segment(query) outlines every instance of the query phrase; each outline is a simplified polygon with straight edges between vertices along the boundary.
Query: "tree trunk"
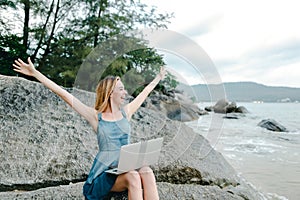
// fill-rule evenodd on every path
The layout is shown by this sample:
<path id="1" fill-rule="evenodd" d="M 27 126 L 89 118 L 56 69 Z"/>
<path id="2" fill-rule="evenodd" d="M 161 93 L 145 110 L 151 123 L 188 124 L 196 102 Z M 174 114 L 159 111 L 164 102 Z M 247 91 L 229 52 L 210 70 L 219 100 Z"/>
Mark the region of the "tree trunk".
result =
<path id="1" fill-rule="evenodd" d="M 46 43 L 46 48 L 39 63 L 39 67 L 43 67 L 47 57 L 50 52 L 50 48 L 52 39 L 54 38 L 54 34 L 58 20 L 58 15 L 60 8 L 60 0 L 57 1 L 56 9 L 54 17 L 54 20 L 51 32 L 48 39 Z"/>
<path id="2" fill-rule="evenodd" d="M 96 23 L 95 25 L 94 32 L 94 48 L 98 45 L 99 33 L 100 24 Z M 105 7 L 107 4 L 106 0 L 101 0 L 100 2 L 99 11 L 97 17 L 98 21 L 100 19 L 101 15 L 105 8 Z"/>
<path id="3" fill-rule="evenodd" d="M 28 46 L 29 30 L 29 19 L 30 15 L 29 17 L 30 11 L 30 0 L 23 0 L 22 2 L 24 5 L 24 11 L 25 17 L 24 17 L 23 34 L 23 45 L 27 51 Z"/>
<path id="4" fill-rule="evenodd" d="M 51 14 L 53 11 L 55 0 L 53 0 L 51 4 L 50 8 L 48 12 L 47 18 L 43 26 L 40 38 L 37 46 L 32 56 L 31 55 L 31 60 L 34 61 L 37 55 L 37 54 L 41 47 L 44 39 L 45 39 L 46 31 L 47 26 L 50 18 Z"/>

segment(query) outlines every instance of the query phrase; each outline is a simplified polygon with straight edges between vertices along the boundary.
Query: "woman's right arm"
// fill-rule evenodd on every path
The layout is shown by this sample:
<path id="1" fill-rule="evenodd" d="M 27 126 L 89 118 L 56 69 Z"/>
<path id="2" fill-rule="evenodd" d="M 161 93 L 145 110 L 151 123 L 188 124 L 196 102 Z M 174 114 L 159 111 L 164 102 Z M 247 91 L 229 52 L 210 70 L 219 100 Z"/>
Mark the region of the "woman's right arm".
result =
<path id="1" fill-rule="evenodd" d="M 30 76 L 34 77 L 52 91 L 60 97 L 68 104 L 77 112 L 87 120 L 92 126 L 95 131 L 97 130 L 98 121 L 97 116 L 97 112 L 95 109 L 84 104 L 71 94 L 55 83 L 49 79 L 37 70 L 35 68 L 30 59 L 29 57 L 28 60 L 28 64 L 23 62 L 21 59 L 15 60 L 15 64 L 13 64 L 14 68 L 14 71 Z"/>

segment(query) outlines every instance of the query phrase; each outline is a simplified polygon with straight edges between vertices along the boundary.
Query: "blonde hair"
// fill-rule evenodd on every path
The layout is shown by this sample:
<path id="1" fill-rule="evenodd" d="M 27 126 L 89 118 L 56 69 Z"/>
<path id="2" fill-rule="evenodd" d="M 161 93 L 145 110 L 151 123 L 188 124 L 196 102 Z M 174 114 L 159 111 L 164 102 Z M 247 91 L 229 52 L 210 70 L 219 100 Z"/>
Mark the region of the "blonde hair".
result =
<path id="1" fill-rule="evenodd" d="M 100 112 L 104 112 L 108 107 L 111 109 L 110 96 L 113 91 L 118 80 L 120 80 L 120 77 L 116 76 L 108 76 L 106 77 L 98 83 L 96 90 L 96 96 L 95 109 Z"/>

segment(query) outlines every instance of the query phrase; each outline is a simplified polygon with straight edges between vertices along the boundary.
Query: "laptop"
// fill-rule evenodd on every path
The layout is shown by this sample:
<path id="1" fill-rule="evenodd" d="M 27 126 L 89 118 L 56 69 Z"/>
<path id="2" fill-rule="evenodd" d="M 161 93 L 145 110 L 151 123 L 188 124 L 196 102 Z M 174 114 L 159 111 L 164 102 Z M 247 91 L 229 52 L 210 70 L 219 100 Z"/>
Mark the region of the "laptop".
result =
<path id="1" fill-rule="evenodd" d="M 120 155 L 118 164 L 117 168 L 110 169 L 105 171 L 105 172 L 118 175 L 124 173 L 129 172 L 127 171 L 138 169 L 144 166 L 148 166 L 156 163 L 158 160 L 163 142 L 163 138 L 161 137 L 162 138 L 153 139 L 136 143 L 125 145 L 122 146 L 120 150 Z"/>

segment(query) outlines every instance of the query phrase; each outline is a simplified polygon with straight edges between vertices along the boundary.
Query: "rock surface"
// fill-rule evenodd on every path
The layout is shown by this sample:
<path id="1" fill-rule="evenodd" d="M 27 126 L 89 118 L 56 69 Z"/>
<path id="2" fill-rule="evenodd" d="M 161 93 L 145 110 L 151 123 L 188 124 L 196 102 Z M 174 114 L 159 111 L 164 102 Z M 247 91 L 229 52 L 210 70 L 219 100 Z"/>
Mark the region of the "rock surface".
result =
<path id="1" fill-rule="evenodd" d="M 181 94 L 177 92 L 171 92 L 170 91 L 168 95 L 161 94 L 157 92 L 154 91 L 145 102 L 144 101 L 143 107 L 157 111 L 163 112 L 169 119 L 185 122 L 194 120 L 198 119 L 200 115 L 203 115 L 208 114 L 205 110 L 201 110 L 196 104 L 193 104 L 192 100 L 186 98 Z"/>
<path id="2" fill-rule="evenodd" d="M 280 124 L 276 121 L 273 119 L 264 119 L 258 123 L 258 126 L 265 128 L 272 131 L 279 132 L 287 132 L 287 128 Z"/>
<path id="3" fill-rule="evenodd" d="M 88 174 L 97 150 L 96 136 L 90 126 L 76 113 L 54 94 L 38 83 L 25 80 L 21 78 L 0 76 L 0 144 L 0 199 L 83 199 L 82 192 L 82 186 Z M 263 196 L 236 174 L 234 170 L 227 162 L 220 153 L 215 151 L 206 139 L 195 133 L 182 122 L 174 121 L 166 117 L 164 113 L 141 107 L 131 120 L 132 130 L 132 142 L 159 137 L 164 137 L 164 143 L 159 161 L 153 168 L 156 176 L 160 199 L 263 199 Z M 94 101 L 94 94 L 80 91 L 72 90 L 73 95 L 92 106 Z M 128 199 L 119 194 L 117 198 L 112 197 L 109 199 Z"/>
<path id="4" fill-rule="evenodd" d="M 239 106 L 238 108 L 235 102 L 233 102 L 229 103 L 226 99 L 220 99 L 219 102 L 218 100 L 214 106 L 209 106 L 205 108 L 205 110 L 210 112 L 213 111 L 216 113 L 224 113 L 222 114 L 231 113 L 248 113 L 248 110 L 243 106 Z"/>

